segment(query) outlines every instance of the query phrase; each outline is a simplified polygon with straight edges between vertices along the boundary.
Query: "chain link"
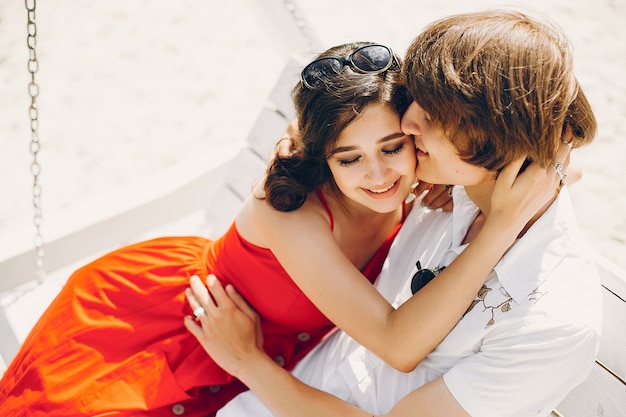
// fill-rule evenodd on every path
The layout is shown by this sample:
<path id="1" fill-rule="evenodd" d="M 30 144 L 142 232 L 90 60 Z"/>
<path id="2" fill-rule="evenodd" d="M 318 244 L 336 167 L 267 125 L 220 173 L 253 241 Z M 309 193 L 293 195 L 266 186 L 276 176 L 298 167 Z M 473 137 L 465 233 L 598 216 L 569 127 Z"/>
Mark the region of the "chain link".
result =
<path id="1" fill-rule="evenodd" d="M 31 99 L 29 110 L 31 135 L 30 150 L 32 156 L 31 173 L 33 178 L 32 201 L 34 212 L 33 222 L 35 227 L 34 243 L 36 258 L 35 262 L 37 279 L 42 279 L 45 273 L 44 264 L 44 242 L 41 231 L 43 221 L 41 200 L 42 190 L 40 182 L 41 165 L 38 158 L 41 147 L 39 139 L 39 125 L 37 99 L 39 92 L 39 86 L 36 81 L 36 77 L 39 67 L 36 50 L 37 38 L 36 9 L 36 0 L 24 0 L 28 18 L 27 25 L 27 44 L 29 52 L 28 69 L 31 78 L 28 88 L 29 95 Z M 310 32 L 307 22 L 298 11 L 294 0 L 284 0 L 284 5 L 295 21 L 310 50 L 317 47 L 316 42 Z"/>
<path id="2" fill-rule="evenodd" d="M 296 5 L 295 0 L 284 0 L 284 5 L 287 10 L 291 15 L 295 22 L 301 34 L 305 40 L 309 51 L 314 50 L 318 48 L 317 42 L 314 38 L 309 29 L 309 27 L 306 21 L 299 12 Z"/>
<path id="3" fill-rule="evenodd" d="M 41 147 L 39 139 L 39 122 L 38 115 L 37 98 L 39 94 L 39 87 L 35 78 L 39 68 L 39 63 L 37 59 L 36 47 L 37 41 L 37 28 L 35 16 L 36 6 L 36 0 L 25 0 L 25 5 L 27 12 L 27 44 L 29 52 L 28 67 L 28 71 L 30 75 L 30 82 L 28 86 L 28 92 L 31 99 L 29 110 L 31 136 L 30 147 L 30 152 L 32 156 L 31 169 L 31 173 L 33 178 L 32 201 L 34 212 L 33 222 L 35 227 L 35 235 L 34 237 L 36 277 L 39 281 L 44 277 L 44 242 L 41 231 L 41 226 L 43 222 L 41 200 L 42 188 L 40 182 L 41 165 L 38 158 Z"/>

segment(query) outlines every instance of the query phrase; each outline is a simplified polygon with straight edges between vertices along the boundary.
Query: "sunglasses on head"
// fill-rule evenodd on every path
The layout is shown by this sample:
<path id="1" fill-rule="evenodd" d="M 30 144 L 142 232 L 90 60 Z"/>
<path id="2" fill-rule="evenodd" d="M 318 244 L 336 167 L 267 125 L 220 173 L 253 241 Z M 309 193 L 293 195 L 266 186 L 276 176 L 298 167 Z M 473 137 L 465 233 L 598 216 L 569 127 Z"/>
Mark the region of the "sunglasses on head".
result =
<path id="1" fill-rule="evenodd" d="M 360 73 L 369 74 L 379 74 L 390 68 L 394 60 L 393 52 L 390 48 L 383 45 L 375 44 L 360 47 L 345 57 L 326 57 L 318 59 L 305 66 L 301 73 L 301 79 L 306 88 L 313 89 L 322 85 L 324 80 L 340 73 L 344 66 L 347 65 L 355 71 Z"/>

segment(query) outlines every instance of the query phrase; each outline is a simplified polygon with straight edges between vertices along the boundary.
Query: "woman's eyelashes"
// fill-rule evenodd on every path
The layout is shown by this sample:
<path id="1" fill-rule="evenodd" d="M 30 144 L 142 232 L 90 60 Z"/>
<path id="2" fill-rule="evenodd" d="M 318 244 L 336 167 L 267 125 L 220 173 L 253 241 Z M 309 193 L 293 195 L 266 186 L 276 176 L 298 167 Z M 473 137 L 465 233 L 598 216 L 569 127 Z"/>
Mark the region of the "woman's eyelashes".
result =
<path id="1" fill-rule="evenodd" d="M 390 156 L 398 154 L 405 148 L 406 144 L 405 142 L 401 142 L 401 143 L 397 145 L 390 149 L 383 149 L 381 150 L 384 155 Z M 360 161 L 363 156 L 360 155 L 353 158 L 347 159 L 338 159 L 338 164 L 345 167 L 353 165 Z"/>
<path id="2" fill-rule="evenodd" d="M 405 146 L 405 142 L 402 142 L 397 146 L 392 149 L 388 150 L 383 149 L 383 153 L 387 154 L 388 155 L 394 155 L 399 153 L 403 150 Z"/>
<path id="3" fill-rule="evenodd" d="M 340 166 L 350 166 L 358 162 L 361 158 L 361 156 L 357 156 L 356 158 L 345 160 L 347 159 L 340 159 L 338 162 Z"/>

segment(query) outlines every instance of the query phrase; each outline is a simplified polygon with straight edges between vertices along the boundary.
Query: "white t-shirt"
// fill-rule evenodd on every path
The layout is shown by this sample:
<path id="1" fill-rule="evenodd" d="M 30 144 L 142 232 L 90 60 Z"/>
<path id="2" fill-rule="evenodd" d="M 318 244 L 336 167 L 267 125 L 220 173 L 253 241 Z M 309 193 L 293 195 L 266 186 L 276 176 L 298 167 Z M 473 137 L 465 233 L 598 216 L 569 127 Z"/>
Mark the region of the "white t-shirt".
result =
<path id="1" fill-rule="evenodd" d="M 546 416 L 572 389 L 586 378 L 597 354 L 601 325 L 601 288 L 597 271 L 576 226 L 567 190 L 563 189 L 559 197 L 546 212 L 502 258 L 476 298 L 473 306 L 436 349 L 411 373 L 401 373 L 390 367 L 343 332 L 338 331 L 315 349 L 294 369 L 293 374 L 307 384 L 330 393 L 374 414 L 386 414 L 399 399 L 422 385 L 443 375 L 446 386 L 462 407 L 472 416 Z M 414 209 L 405 222 L 392 247 L 375 287 L 394 305 L 398 306 L 410 297 L 410 279 L 416 271 L 415 263 L 419 260 L 424 268 L 446 266 L 465 248 L 461 243 L 478 210 L 461 187 L 455 187 L 453 214 Z M 218 417 L 267 416 L 272 415 L 251 392 L 245 392 L 218 413 Z"/>

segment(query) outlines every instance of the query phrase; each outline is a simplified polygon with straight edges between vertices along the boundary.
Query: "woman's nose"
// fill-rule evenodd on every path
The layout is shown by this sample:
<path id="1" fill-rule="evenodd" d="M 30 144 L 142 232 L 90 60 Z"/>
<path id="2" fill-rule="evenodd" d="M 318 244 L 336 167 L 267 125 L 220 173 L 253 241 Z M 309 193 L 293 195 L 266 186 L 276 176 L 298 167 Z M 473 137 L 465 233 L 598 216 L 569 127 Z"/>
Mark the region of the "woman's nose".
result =
<path id="1" fill-rule="evenodd" d="M 378 183 L 382 183 L 386 180 L 387 168 L 388 170 L 387 162 L 384 158 L 378 157 L 379 158 L 374 158 L 370 160 L 368 172 L 370 179 Z"/>

